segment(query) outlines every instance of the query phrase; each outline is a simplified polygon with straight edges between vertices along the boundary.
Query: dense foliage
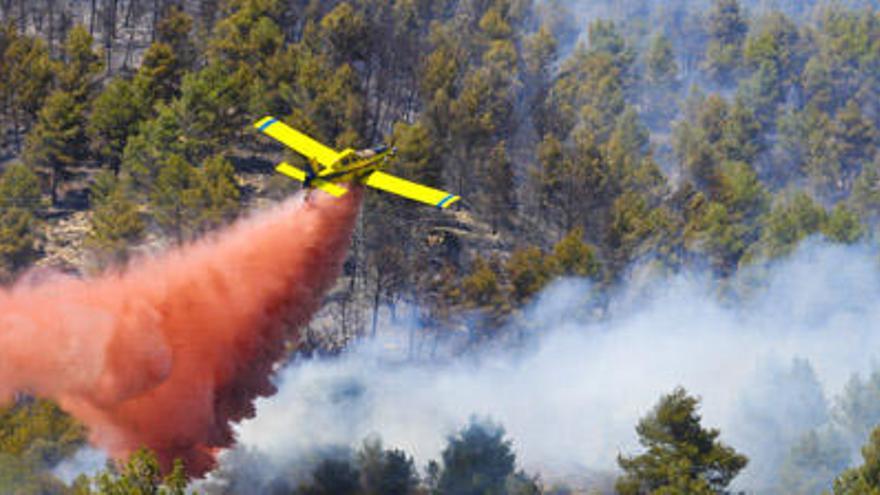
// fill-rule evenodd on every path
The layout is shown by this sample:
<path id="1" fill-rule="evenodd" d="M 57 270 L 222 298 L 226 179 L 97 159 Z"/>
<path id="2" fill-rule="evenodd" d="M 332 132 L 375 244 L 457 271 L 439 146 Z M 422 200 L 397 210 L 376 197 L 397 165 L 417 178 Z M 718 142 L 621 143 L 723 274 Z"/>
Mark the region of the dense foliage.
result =
<path id="1" fill-rule="evenodd" d="M 262 181 L 281 148 L 254 133 L 249 124 L 265 114 L 276 115 L 331 145 L 363 147 L 385 140 L 399 147 L 396 173 L 457 192 L 465 198 L 458 213 L 441 214 L 386 195 L 370 194 L 351 255 L 347 295 L 338 299 L 346 337 L 369 330 L 382 306 L 415 301 L 433 330 L 464 325 L 457 310 L 480 308 L 496 326 L 557 275 L 587 276 L 604 286 L 621 280 L 635 263 L 649 263 L 670 270 L 697 263 L 724 277 L 741 267 L 789 253 L 801 240 L 816 235 L 843 244 L 873 239 L 880 209 L 876 191 L 880 116 L 877 105 L 880 16 L 866 5 L 779 4 L 777 11 L 739 0 L 673 2 L 661 9 L 630 2 L 614 7 L 601 2 L 498 0 L 284 2 L 280 0 L 150 1 L 93 2 L 86 27 L 72 22 L 70 7 L 6 5 L 0 10 L 2 63 L 0 141 L 9 163 L 20 162 L 37 174 L 46 198 L 25 211 L 9 207 L 0 218 L 0 256 L 9 278 L 40 256 L 41 235 L 56 217 L 87 206 L 90 217 L 88 243 L 101 266 L 126 260 L 129 246 L 160 235 L 180 244 L 228 221 L 258 196 L 277 197 L 293 186 L 277 179 Z"/>

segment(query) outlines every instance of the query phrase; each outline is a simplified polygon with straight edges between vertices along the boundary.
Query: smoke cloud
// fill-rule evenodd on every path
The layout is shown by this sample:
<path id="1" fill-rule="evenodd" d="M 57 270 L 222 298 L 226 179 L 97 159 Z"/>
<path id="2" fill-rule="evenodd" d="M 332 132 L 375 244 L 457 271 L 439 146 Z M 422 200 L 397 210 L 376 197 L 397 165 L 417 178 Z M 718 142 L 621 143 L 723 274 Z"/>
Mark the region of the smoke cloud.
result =
<path id="1" fill-rule="evenodd" d="M 778 478 L 780 465 L 795 439 L 828 420 L 831 401 L 853 373 L 870 371 L 880 345 L 880 305 L 880 283 L 875 254 L 867 249 L 809 245 L 789 259 L 723 284 L 694 272 L 641 284 L 636 281 L 612 297 L 608 313 L 598 320 L 587 311 L 592 301 L 590 285 L 580 280 L 560 280 L 545 291 L 519 322 L 527 330 L 523 347 L 434 360 L 411 358 L 407 337 L 413 325 L 386 321 L 378 339 L 361 343 L 340 358 L 297 362 L 280 373 L 278 395 L 257 401 L 257 416 L 238 427 L 241 448 L 225 454 L 220 473 L 250 472 L 260 480 L 301 475 L 303 465 L 332 446 L 357 447 L 367 435 L 380 435 L 387 446 L 399 447 L 414 455 L 419 465 L 439 457 L 447 436 L 463 426 L 472 415 L 488 416 L 504 425 L 516 448 L 519 462 L 528 470 L 541 472 L 543 479 L 581 480 L 616 470 L 616 455 L 640 453 L 634 429 L 638 419 L 648 413 L 661 395 L 680 385 L 702 398 L 703 424 L 722 429 L 722 440 L 749 456 L 752 462 L 735 483 L 741 488 L 769 494 Z M 259 469 L 240 465 L 259 458 Z"/>
<path id="2" fill-rule="evenodd" d="M 155 451 L 166 468 L 174 458 L 183 458 L 189 474 L 200 475 L 213 466 L 215 452 L 234 441 L 230 424 L 254 415 L 253 399 L 275 392 L 270 377 L 275 363 L 283 354 L 289 331 L 307 322 L 336 277 L 343 261 L 360 201 L 359 190 L 339 200 L 318 195 L 307 201 L 297 197 L 275 208 L 238 223 L 215 236 L 157 257 L 142 260 L 124 272 L 86 280 L 56 276 L 30 283 L 24 282 L 0 294 L 0 397 L 10 399 L 17 391 L 51 398 L 89 427 L 90 441 L 118 458 L 144 445 Z"/>

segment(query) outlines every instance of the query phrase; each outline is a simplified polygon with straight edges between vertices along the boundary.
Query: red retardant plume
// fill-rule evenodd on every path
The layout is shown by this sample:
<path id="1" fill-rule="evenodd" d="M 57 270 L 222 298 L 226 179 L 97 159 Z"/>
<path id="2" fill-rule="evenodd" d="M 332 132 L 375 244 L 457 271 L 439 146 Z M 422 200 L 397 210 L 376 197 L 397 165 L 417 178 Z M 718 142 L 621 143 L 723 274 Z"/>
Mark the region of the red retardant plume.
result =
<path id="1" fill-rule="evenodd" d="M 338 200 L 319 193 L 307 201 L 295 198 L 275 208 L 235 224 L 214 236 L 157 257 L 140 261 L 122 273 L 87 279 L 59 277 L 32 284 L 21 282 L 10 290 L 0 292 L 0 399 L 10 400 L 17 391 L 53 399 L 88 426 L 91 442 L 121 459 L 143 445 L 155 451 L 166 470 L 175 458 L 182 458 L 190 475 L 200 476 L 215 466 L 214 452 L 233 443 L 231 424 L 253 415 L 255 398 L 275 393 L 271 378 L 273 367 L 283 354 L 290 331 L 307 323 L 340 271 L 360 203 L 361 191 L 355 190 Z"/>

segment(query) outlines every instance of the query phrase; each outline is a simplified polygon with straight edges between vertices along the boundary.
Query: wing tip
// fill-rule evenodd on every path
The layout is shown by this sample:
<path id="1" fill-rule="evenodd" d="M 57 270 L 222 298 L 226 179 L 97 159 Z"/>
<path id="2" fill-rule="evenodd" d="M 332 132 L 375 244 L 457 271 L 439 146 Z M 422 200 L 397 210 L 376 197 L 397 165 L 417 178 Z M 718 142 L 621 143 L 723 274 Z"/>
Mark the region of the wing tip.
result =
<path id="1" fill-rule="evenodd" d="M 450 194 L 447 196 L 437 204 L 437 208 L 443 209 L 447 208 L 454 203 L 461 199 L 458 195 Z"/>
<path id="2" fill-rule="evenodd" d="M 277 118 L 270 116 L 266 116 L 255 123 L 254 126 L 257 130 L 263 131 L 270 126 L 276 122 L 277 122 Z"/>

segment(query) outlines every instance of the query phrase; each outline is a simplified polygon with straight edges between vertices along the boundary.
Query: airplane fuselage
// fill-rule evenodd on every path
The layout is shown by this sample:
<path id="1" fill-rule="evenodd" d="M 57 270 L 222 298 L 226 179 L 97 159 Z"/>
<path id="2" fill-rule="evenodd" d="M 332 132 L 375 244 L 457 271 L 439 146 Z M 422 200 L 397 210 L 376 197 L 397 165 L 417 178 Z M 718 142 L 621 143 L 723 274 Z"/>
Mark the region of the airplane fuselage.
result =
<path id="1" fill-rule="evenodd" d="M 333 182 L 353 182 L 358 181 L 385 166 L 388 158 L 394 155 L 394 148 L 381 147 L 377 149 L 369 149 L 358 151 L 346 150 L 338 161 L 330 166 L 322 168 L 315 174 L 314 178 L 318 178 Z"/>

